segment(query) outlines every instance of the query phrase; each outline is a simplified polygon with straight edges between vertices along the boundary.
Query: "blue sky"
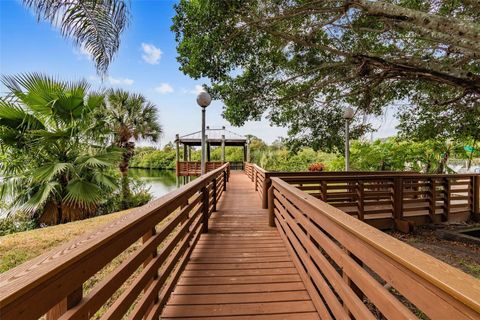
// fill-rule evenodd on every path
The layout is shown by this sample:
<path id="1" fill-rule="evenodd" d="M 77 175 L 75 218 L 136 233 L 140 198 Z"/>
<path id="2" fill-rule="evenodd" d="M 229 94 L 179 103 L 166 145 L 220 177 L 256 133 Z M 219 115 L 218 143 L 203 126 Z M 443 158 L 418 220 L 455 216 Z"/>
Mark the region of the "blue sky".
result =
<path id="1" fill-rule="evenodd" d="M 159 108 L 159 120 L 164 129 L 164 135 L 160 142 L 160 146 L 172 140 L 176 133 L 185 134 L 200 130 L 200 110 L 195 101 L 197 89 L 208 80 L 193 80 L 179 71 L 179 65 L 176 60 L 176 46 L 174 35 L 170 30 L 171 20 L 174 14 L 173 5 L 176 1 L 160 0 L 133 0 L 131 4 L 132 18 L 131 24 L 123 35 L 120 50 L 109 70 L 109 78 L 105 79 L 103 85 L 111 87 L 120 87 L 128 90 L 142 93 Z M 87 54 L 73 45 L 72 41 L 61 37 L 59 31 L 46 22 L 37 22 L 33 14 L 24 8 L 18 0 L 0 0 L 0 71 L 1 75 L 28 72 L 40 72 L 70 80 L 85 78 L 97 86 L 102 86 L 96 75 L 95 69 Z M 207 124 L 213 127 L 219 127 L 224 125 L 241 134 L 253 134 L 269 142 L 286 135 L 286 128 L 270 127 L 267 120 L 260 122 L 250 122 L 240 128 L 232 128 L 221 116 L 223 103 L 215 100 L 207 110 Z M 378 137 L 392 135 L 395 122 L 390 115 L 383 119 L 378 119 L 374 121 L 381 129 L 373 136 Z M 2 94 L 6 90 L 1 86 Z"/>

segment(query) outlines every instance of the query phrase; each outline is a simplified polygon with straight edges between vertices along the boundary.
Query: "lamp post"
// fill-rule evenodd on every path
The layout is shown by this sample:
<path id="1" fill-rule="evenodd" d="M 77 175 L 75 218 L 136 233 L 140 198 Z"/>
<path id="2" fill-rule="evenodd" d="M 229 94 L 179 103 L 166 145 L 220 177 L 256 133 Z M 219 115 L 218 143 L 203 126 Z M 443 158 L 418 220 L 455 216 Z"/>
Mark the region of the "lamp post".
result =
<path id="1" fill-rule="evenodd" d="M 349 171 L 350 169 L 350 163 L 349 136 L 349 130 L 350 122 L 353 118 L 354 114 L 354 109 L 350 107 L 346 107 L 344 111 L 343 117 L 345 120 L 345 171 Z"/>
<path id="2" fill-rule="evenodd" d="M 206 146 L 205 127 L 206 107 L 210 106 L 211 100 L 211 96 L 206 92 L 200 92 L 197 97 L 197 103 L 202 109 L 202 123 L 201 150 L 201 173 L 203 176 L 206 172 Z"/>

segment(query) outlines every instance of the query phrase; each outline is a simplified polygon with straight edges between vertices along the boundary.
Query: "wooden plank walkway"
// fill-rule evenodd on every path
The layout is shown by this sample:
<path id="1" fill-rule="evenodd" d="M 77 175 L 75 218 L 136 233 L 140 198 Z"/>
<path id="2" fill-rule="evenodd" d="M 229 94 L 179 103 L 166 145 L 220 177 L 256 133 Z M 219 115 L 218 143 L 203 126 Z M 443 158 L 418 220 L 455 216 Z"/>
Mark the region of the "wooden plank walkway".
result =
<path id="1" fill-rule="evenodd" d="M 202 235 L 162 314 L 162 319 L 298 319 L 304 320 L 319 319 L 314 306 L 277 230 L 268 226 L 268 211 L 261 208 L 260 200 L 246 174 L 242 172 L 232 172 L 226 192 L 217 206 L 217 211 L 211 216 L 209 233 Z"/>

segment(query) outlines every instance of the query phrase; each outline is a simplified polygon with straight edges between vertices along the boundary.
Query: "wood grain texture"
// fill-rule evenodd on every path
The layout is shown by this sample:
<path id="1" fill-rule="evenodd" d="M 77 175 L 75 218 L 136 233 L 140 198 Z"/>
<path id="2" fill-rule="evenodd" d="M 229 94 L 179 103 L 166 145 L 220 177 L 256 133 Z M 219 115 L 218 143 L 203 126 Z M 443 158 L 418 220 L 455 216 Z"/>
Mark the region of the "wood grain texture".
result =
<path id="1" fill-rule="evenodd" d="M 202 235 L 192 253 L 189 261 L 179 279 L 173 292 L 162 313 L 162 319 L 191 318 L 202 317 L 210 319 L 227 319 L 231 317 L 238 319 L 319 319 L 315 308 L 300 276 L 277 230 L 268 226 L 268 211 L 261 208 L 260 199 L 255 193 L 252 177 L 241 173 L 232 173 L 227 191 L 217 205 L 217 212 L 212 213 L 209 223 L 209 233 Z"/>
<path id="2" fill-rule="evenodd" d="M 415 317 L 413 311 L 403 307 L 392 293 L 382 288 L 386 282 L 407 300 L 432 319 L 480 319 L 480 282 L 472 277 L 358 220 L 330 205 L 306 193 L 278 178 L 273 178 L 274 196 L 274 209 L 277 225 L 284 235 L 285 241 L 291 242 L 291 249 L 300 261 L 317 288 L 313 293 L 308 289 L 311 296 L 317 291 L 321 295 L 336 318 L 341 317 L 342 309 L 338 306 L 339 301 L 356 318 L 367 318 L 368 312 L 359 304 L 357 288 L 388 318 L 399 319 L 410 319 Z M 343 285 L 337 270 L 348 278 L 350 287 Z M 335 290 L 335 295 L 339 300 L 334 299 L 329 289 Z M 323 285 L 324 281 L 329 282 L 328 288 Z"/>
<path id="3" fill-rule="evenodd" d="M 137 284 L 134 290 L 130 290 L 121 306 L 113 304 L 115 308 L 122 311 L 128 310 L 140 293 L 160 279 L 157 275 L 158 268 L 181 240 L 191 236 L 193 231 L 188 228 L 195 216 L 200 216 L 200 190 L 205 189 L 210 201 L 222 194 L 213 191 L 217 184 L 222 186 L 225 178 L 229 177 L 229 164 L 225 164 L 190 183 L 141 207 L 134 209 L 128 214 L 103 227 L 62 246 L 0 275 L 0 316 L 2 320 L 15 319 L 37 319 L 56 306 L 50 313 L 49 318 L 87 318 L 96 312 L 138 268 L 143 263 L 143 270 L 133 284 Z M 74 297 L 73 293 L 100 270 L 127 251 L 127 249 L 142 238 L 141 245 L 114 270 L 95 286 L 91 292 L 82 299 L 65 299 L 69 297 Z M 153 228 L 159 223 L 163 223 L 163 228 L 154 232 Z M 156 303 L 157 299 L 156 295 L 151 295 L 151 300 L 145 303 Z M 157 248 L 165 242 L 167 243 L 157 256 Z M 168 244 L 168 239 L 174 239 L 173 243 Z"/>

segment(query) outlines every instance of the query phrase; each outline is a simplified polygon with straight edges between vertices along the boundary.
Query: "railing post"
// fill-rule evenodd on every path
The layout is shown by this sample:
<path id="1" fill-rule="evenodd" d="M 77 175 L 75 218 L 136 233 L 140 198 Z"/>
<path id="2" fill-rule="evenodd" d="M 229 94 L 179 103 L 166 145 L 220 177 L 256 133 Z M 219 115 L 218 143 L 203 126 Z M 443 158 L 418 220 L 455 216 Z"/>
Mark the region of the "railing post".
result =
<path id="1" fill-rule="evenodd" d="M 364 181 L 360 180 L 359 180 L 357 185 L 358 191 L 357 190 L 358 212 L 358 219 L 362 221 L 364 221 Z"/>
<path id="2" fill-rule="evenodd" d="M 153 227 L 147 233 L 143 235 L 142 239 L 142 243 L 145 243 L 156 234 L 156 229 L 157 228 Z M 152 252 L 152 254 L 144 261 L 143 266 L 146 267 L 152 259 L 156 257 L 157 255 L 157 249 L 155 248 Z M 148 288 L 153 281 L 158 278 L 158 270 L 148 282 L 146 286 L 147 289 Z M 149 310 L 154 306 L 152 305 L 158 302 L 158 297 L 159 296 L 155 297 L 148 310 Z M 146 288 L 143 292 L 148 292 Z"/>
<path id="3" fill-rule="evenodd" d="M 274 188 L 273 183 L 268 190 L 268 204 L 269 222 L 269 226 L 271 227 L 275 227 L 275 221 L 274 194 Z"/>
<path id="4" fill-rule="evenodd" d="M 257 183 L 258 177 L 256 169 L 254 172 L 254 180 L 253 178 L 254 184 L 254 188 L 256 192 L 258 190 Z"/>
<path id="5" fill-rule="evenodd" d="M 472 177 L 473 181 L 472 189 L 473 195 L 473 219 L 479 222 L 480 218 L 480 175 L 476 175 Z"/>
<path id="6" fill-rule="evenodd" d="M 271 180 L 267 175 L 267 173 L 265 173 L 265 176 L 263 181 L 262 190 L 262 207 L 263 209 L 267 209 L 268 207 L 268 190 L 271 184 Z"/>
<path id="7" fill-rule="evenodd" d="M 227 189 L 227 172 L 225 169 L 223 172 L 223 190 L 226 191 Z"/>
<path id="8" fill-rule="evenodd" d="M 216 210 L 217 198 L 216 200 L 217 194 L 217 186 L 216 184 L 217 180 L 215 177 L 212 181 L 213 185 L 212 186 L 213 189 L 212 194 L 213 208 L 213 212 L 218 211 Z"/>
<path id="9" fill-rule="evenodd" d="M 430 186 L 431 190 L 430 195 L 430 199 L 429 216 L 433 223 L 437 223 L 436 212 L 436 208 L 437 192 L 436 187 L 437 187 L 435 178 L 431 177 L 433 178 L 430 178 Z"/>
<path id="10" fill-rule="evenodd" d="M 450 179 L 447 177 L 445 177 L 444 180 L 444 212 L 445 220 L 448 221 L 449 219 L 450 212 L 451 194 Z"/>
<path id="11" fill-rule="evenodd" d="M 409 225 L 407 221 L 402 221 L 403 213 L 403 179 L 398 176 L 394 177 L 393 200 L 393 209 L 394 226 L 397 230 L 408 233 L 409 231 Z"/>
<path id="12" fill-rule="evenodd" d="M 60 318 L 67 310 L 71 309 L 77 305 L 82 300 L 83 296 L 83 287 L 81 286 L 75 290 L 71 293 L 59 303 L 53 307 L 47 312 L 46 316 L 46 320 L 55 320 Z"/>
<path id="13" fill-rule="evenodd" d="M 204 233 L 208 233 L 208 228 L 209 228 L 208 224 L 209 216 L 209 200 L 208 189 L 208 185 L 207 185 L 202 188 L 201 193 L 202 191 L 202 220 L 203 224 L 202 231 Z"/>

